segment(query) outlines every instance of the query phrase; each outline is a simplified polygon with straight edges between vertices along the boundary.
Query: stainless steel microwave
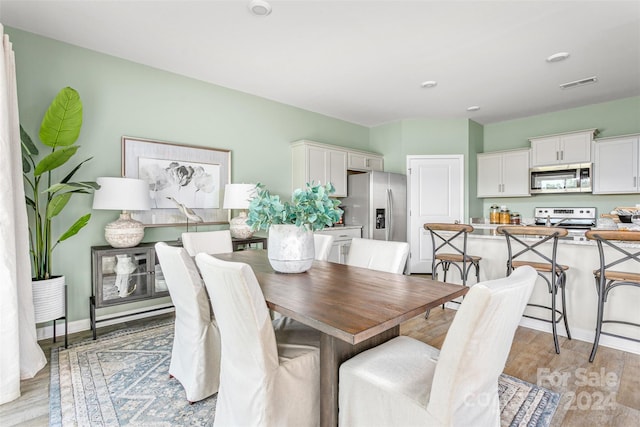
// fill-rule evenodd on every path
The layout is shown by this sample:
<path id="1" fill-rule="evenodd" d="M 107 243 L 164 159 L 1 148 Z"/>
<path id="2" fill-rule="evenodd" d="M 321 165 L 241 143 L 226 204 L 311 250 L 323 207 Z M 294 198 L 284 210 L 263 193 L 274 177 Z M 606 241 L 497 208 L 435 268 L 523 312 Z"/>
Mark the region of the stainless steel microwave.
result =
<path id="1" fill-rule="evenodd" d="M 535 194 L 539 194 L 577 192 L 592 192 L 592 163 L 584 163 L 582 164 L 573 164 L 538 167 L 530 169 L 530 193 Z"/>

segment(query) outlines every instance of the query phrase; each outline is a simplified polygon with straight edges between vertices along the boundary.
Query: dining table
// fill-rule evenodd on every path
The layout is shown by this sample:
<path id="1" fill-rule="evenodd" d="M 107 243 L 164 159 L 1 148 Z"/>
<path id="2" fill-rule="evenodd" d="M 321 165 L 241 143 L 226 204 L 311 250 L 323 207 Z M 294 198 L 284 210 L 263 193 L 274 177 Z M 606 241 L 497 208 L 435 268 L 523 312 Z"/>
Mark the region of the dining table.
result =
<path id="1" fill-rule="evenodd" d="M 269 263 L 266 250 L 254 249 L 213 255 L 221 260 L 246 263 L 252 268 L 261 287 L 268 308 L 320 331 L 320 426 L 338 426 L 338 390 L 339 370 L 341 363 L 363 351 L 383 343 L 399 335 L 401 323 L 467 293 L 468 288 L 460 285 L 432 280 L 426 275 L 402 275 L 324 261 L 315 261 L 310 269 L 303 273 L 289 274 L 275 272 Z"/>

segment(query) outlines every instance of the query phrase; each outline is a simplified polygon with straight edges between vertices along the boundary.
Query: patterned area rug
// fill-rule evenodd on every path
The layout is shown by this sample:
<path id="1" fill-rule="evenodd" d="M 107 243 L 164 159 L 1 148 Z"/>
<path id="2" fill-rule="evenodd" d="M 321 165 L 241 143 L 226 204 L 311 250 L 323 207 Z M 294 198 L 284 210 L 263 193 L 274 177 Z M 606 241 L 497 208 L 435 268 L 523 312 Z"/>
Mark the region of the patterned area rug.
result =
<path id="1" fill-rule="evenodd" d="M 215 415 L 216 395 L 189 406 L 179 382 L 168 375 L 173 337 L 173 320 L 165 320 L 145 327 L 119 331 L 101 336 L 95 341 L 91 340 L 70 345 L 68 349 L 53 348 L 51 356 L 50 426 L 211 426 Z M 548 426 L 558 405 L 560 395 L 546 389 L 503 374 L 500 378 L 499 387 L 502 426 L 520 426 L 541 427 Z"/>

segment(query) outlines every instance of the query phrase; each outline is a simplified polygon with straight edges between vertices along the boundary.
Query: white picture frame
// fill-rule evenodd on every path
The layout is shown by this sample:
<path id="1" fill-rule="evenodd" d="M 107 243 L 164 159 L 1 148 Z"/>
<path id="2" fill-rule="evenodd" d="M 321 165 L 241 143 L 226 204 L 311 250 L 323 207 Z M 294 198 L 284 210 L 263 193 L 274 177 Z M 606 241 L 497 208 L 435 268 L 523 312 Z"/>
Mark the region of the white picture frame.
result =
<path id="1" fill-rule="evenodd" d="M 121 138 L 122 152 L 122 176 L 143 179 L 149 182 L 152 207 L 149 211 L 133 211 L 131 217 L 141 222 L 147 227 L 173 226 L 187 224 L 187 219 L 180 211 L 175 203 L 166 197 L 170 196 L 191 209 L 204 220 L 198 224 L 221 224 L 228 223 L 230 219 L 230 210 L 222 208 L 225 185 L 230 182 L 231 150 L 193 146 L 127 136 Z"/>

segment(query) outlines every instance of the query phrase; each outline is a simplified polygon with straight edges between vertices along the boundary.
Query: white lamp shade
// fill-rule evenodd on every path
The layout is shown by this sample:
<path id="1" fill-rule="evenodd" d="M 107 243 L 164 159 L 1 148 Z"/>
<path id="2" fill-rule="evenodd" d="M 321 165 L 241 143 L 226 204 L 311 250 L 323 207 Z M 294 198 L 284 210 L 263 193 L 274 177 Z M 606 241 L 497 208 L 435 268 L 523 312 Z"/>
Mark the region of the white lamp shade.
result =
<path id="1" fill-rule="evenodd" d="M 256 195 L 256 188 L 255 184 L 226 184 L 225 188 L 223 206 L 224 209 L 249 209 L 250 200 Z"/>
<path id="2" fill-rule="evenodd" d="M 95 180 L 101 187 L 94 192 L 93 205 L 93 209 L 110 210 L 137 211 L 150 209 L 149 184 L 145 181 L 140 179 L 113 177 L 100 177 Z"/>

